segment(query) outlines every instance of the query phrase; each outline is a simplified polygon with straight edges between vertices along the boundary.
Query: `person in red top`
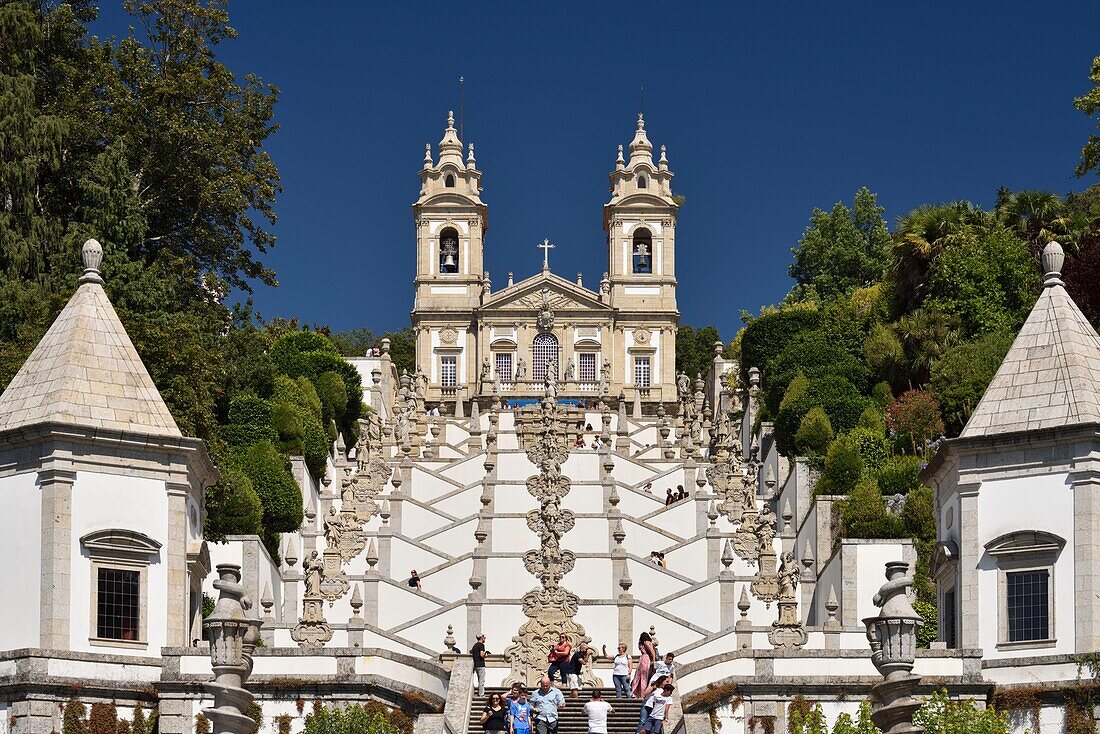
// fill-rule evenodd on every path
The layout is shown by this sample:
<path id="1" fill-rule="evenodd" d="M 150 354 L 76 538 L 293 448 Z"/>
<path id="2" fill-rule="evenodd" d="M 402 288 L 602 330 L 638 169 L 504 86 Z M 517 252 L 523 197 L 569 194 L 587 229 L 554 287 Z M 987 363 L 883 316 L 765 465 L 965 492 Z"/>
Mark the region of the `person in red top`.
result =
<path id="1" fill-rule="evenodd" d="M 572 646 L 565 634 L 560 634 L 558 644 L 551 648 L 548 657 L 549 666 L 547 672 L 547 676 L 552 682 L 556 671 L 559 675 L 563 685 L 566 683 L 566 673 L 569 668 Z"/>

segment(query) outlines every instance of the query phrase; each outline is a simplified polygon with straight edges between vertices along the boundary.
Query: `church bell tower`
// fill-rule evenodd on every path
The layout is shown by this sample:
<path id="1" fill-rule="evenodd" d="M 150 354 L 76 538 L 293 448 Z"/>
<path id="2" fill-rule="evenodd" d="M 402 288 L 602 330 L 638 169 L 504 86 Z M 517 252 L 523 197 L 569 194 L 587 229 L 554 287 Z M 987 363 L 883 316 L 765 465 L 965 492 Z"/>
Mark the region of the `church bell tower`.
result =
<path id="1" fill-rule="evenodd" d="M 428 376 L 430 399 L 453 398 L 461 387 L 476 380 L 474 310 L 479 306 L 483 286 L 489 277 L 483 271 L 483 240 L 487 225 L 487 208 L 481 199 L 481 171 L 477 168 L 472 143 L 464 160 L 464 150 L 455 127 L 453 112 L 448 114 L 447 125 L 440 143 L 438 160 L 433 160 L 431 145 L 427 145 L 420 175 L 421 185 L 419 198 L 413 206 L 417 243 L 415 297 L 412 320 L 416 335 L 417 366 Z"/>
<path id="2" fill-rule="evenodd" d="M 624 160 L 623 147 L 619 146 L 615 169 L 610 175 L 611 200 L 604 206 L 604 228 L 607 234 L 609 260 L 607 278 L 600 288 L 609 292 L 610 304 L 617 310 L 621 344 L 616 345 L 626 357 L 621 366 L 623 383 L 650 393 L 650 399 L 672 400 L 675 396 L 663 394 L 675 383 L 675 333 L 679 318 L 676 301 L 675 256 L 675 233 L 679 206 L 671 191 L 672 173 L 669 168 L 665 148 L 661 146 L 659 160 L 654 165 L 652 144 L 648 138 L 643 117 L 639 113 L 635 135 L 629 146 L 629 160 Z M 660 391 L 660 396 L 645 388 L 646 383 Z"/>

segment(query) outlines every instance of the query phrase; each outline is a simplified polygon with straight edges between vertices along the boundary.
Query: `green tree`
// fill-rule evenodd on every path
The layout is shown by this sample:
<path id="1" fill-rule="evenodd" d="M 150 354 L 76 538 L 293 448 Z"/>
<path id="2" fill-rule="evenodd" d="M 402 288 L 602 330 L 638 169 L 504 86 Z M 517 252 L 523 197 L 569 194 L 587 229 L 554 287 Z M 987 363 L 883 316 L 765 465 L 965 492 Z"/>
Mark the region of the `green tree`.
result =
<path id="1" fill-rule="evenodd" d="M 230 466 L 237 469 L 248 478 L 262 505 L 262 523 L 265 543 L 275 558 L 278 554 L 278 533 L 297 530 L 301 525 L 303 514 L 301 491 L 290 472 L 287 460 L 270 441 L 262 441 L 237 452 L 231 460 Z"/>
<path id="2" fill-rule="evenodd" d="M 85 708 L 83 704 L 74 699 L 70 699 L 64 706 L 61 734 L 87 734 L 87 724 L 85 718 Z"/>
<path id="3" fill-rule="evenodd" d="M 788 384 L 800 373 L 810 379 L 832 375 L 842 376 L 858 388 L 866 388 L 869 372 L 863 361 L 851 355 L 823 332 L 815 330 L 798 333 L 766 366 L 764 398 L 771 414 L 777 414 Z"/>
<path id="4" fill-rule="evenodd" d="M 741 379 L 743 384 L 747 384 L 749 369 L 754 367 L 763 370 L 771 359 L 782 351 L 794 336 L 802 332 L 815 329 L 819 326 L 821 317 L 819 311 L 803 308 L 773 311 L 756 318 L 751 317 L 743 313 L 742 318 L 748 320 L 741 336 Z"/>
<path id="5" fill-rule="evenodd" d="M 899 442 L 911 453 L 916 454 L 923 451 L 926 445 L 943 434 L 945 427 L 939 411 L 939 405 L 935 397 L 930 391 L 911 390 L 901 396 L 887 408 L 887 426 Z"/>
<path id="6" fill-rule="evenodd" d="M 827 415 L 821 407 L 814 407 L 803 417 L 795 436 L 795 446 L 799 455 L 819 455 L 825 452 L 829 444 L 835 437 Z"/>
<path id="7" fill-rule="evenodd" d="M 828 447 L 821 476 L 815 488 L 815 494 L 832 495 L 846 495 L 854 489 L 863 474 L 864 464 L 857 444 L 846 436 L 840 436 Z"/>
<path id="8" fill-rule="evenodd" d="M 865 475 L 856 485 L 841 504 L 840 511 L 844 529 L 843 536 L 849 538 L 878 538 L 887 539 L 908 537 L 907 527 L 900 517 L 888 511 L 883 497 L 874 478 Z"/>
<path id="9" fill-rule="evenodd" d="M 945 690 L 940 689 L 925 700 L 914 716 L 914 723 L 923 727 L 927 734 L 1007 734 L 1009 730 L 1009 723 L 1006 716 L 991 707 L 978 708 L 972 699 L 951 700 Z"/>
<path id="10" fill-rule="evenodd" d="M 846 432 L 852 429 L 869 403 L 848 380 L 838 375 L 827 375 L 809 379 L 806 390 L 801 396 L 782 405 L 775 419 L 775 429 L 774 433 L 779 451 L 789 456 L 794 450 L 794 438 L 803 418 L 812 407 L 819 406 L 824 410 L 834 431 L 838 433 Z"/>
<path id="11" fill-rule="evenodd" d="M 829 213 L 815 208 L 811 216 L 810 223 L 793 251 L 794 261 L 788 272 L 798 282 L 796 288 L 811 292 L 824 301 L 831 301 L 859 287 L 871 285 L 882 277 L 890 244 L 890 238 L 882 207 L 878 205 L 876 195 L 862 187 L 855 195 L 852 210 L 839 201 Z"/>
<path id="12" fill-rule="evenodd" d="M 411 326 L 400 330 L 384 334 L 383 338 L 390 338 L 390 356 L 399 376 L 402 372 L 414 373 L 416 368 L 416 346 L 415 333 Z"/>
<path id="13" fill-rule="evenodd" d="M 710 370 L 714 357 L 714 342 L 721 341 L 717 328 L 710 326 L 697 328 L 689 325 L 680 325 L 677 330 L 676 339 L 676 372 L 685 372 L 693 378 L 700 374 L 705 378 Z"/>
<path id="14" fill-rule="evenodd" d="M 238 468 L 230 466 L 222 469 L 222 480 L 217 484 L 205 490 L 207 517 L 204 530 L 204 538 L 213 541 L 223 540 L 227 535 L 244 535 L 248 534 L 263 535 L 263 506 L 248 476 Z"/>
<path id="15" fill-rule="evenodd" d="M 1074 105 L 1077 110 L 1091 117 L 1095 117 L 1098 131 L 1100 128 L 1100 55 L 1093 59 L 1090 70 L 1089 79 L 1093 86 L 1083 95 L 1074 100 Z M 1090 135 L 1081 152 L 1081 159 L 1075 169 L 1075 174 L 1079 177 L 1083 177 L 1093 173 L 1100 173 L 1100 136 L 1094 133 Z"/>
<path id="16" fill-rule="evenodd" d="M 948 435 L 958 435 L 980 400 L 1012 344 L 1014 336 L 1007 332 L 994 332 L 985 335 L 974 341 L 961 344 L 949 350 L 932 365 L 929 387 L 939 402 Z"/>
<path id="17" fill-rule="evenodd" d="M 303 734 L 402 734 L 401 729 L 393 720 L 393 716 L 375 707 L 354 705 L 341 708 L 321 706 L 316 707 L 313 712 L 306 716 Z"/>
<path id="18" fill-rule="evenodd" d="M 909 455 L 896 455 L 888 458 L 879 469 L 876 475 L 881 493 L 885 496 L 890 496 L 898 494 L 904 495 L 921 486 L 919 475 L 921 467 L 921 461 L 920 457 Z"/>

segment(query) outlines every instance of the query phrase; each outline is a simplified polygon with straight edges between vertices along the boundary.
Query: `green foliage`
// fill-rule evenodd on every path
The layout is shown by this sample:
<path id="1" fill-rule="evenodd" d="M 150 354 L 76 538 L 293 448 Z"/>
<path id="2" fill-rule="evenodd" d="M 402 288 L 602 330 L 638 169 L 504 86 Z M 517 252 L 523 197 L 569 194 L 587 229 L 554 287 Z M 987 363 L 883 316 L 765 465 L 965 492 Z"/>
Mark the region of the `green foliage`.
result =
<path id="1" fill-rule="evenodd" d="M 915 488 L 906 496 L 902 517 L 911 536 L 919 540 L 934 540 L 936 536 L 934 491 L 925 484 Z"/>
<path id="2" fill-rule="evenodd" d="M 1075 108 L 1086 115 L 1096 118 L 1097 127 L 1100 131 L 1100 56 L 1093 58 L 1088 79 L 1094 85 L 1081 97 L 1075 98 L 1074 103 Z M 1079 177 L 1083 177 L 1092 173 L 1100 173 L 1100 136 L 1094 133 L 1090 135 L 1081 152 L 1081 159 L 1075 169 L 1075 174 Z"/>
<path id="3" fill-rule="evenodd" d="M 272 426 L 272 407 L 269 402 L 249 392 L 245 392 L 234 396 L 230 402 L 228 418 L 228 424 L 221 427 L 218 431 L 218 437 L 230 447 L 245 447 L 262 440 L 273 440 L 276 434 Z"/>
<path id="4" fill-rule="evenodd" d="M 932 642 L 936 642 L 938 635 L 938 611 L 935 603 L 916 599 L 913 603 L 914 610 L 918 613 L 924 623 L 916 632 L 918 648 L 928 649 Z"/>
<path id="5" fill-rule="evenodd" d="M 805 396 L 810 386 L 810 380 L 804 375 L 799 373 L 790 381 L 779 405 L 780 411 L 790 406 Z"/>
<path id="6" fill-rule="evenodd" d="M 252 719 L 254 724 L 250 734 L 258 734 L 263 725 L 263 716 L 261 707 L 256 701 L 251 701 L 244 710 L 245 715 Z"/>
<path id="7" fill-rule="evenodd" d="M 841 504 L 841 516 L 843 523 L 843 536 L 849 538 L 901 538 L 908 537 L 905 525 L 901 518 L 887 510 L 885 502 L 873 477 L 865 476 L 856 485 Z"/>
<path id="8" fill-rule="evenodd" d="M 787 455 L 791 455 L 794 449 L 794 438 L 802 419 L 811 408 L 818 406 L 823 408 L 834 431 L 840 433 L 851 430 L 856 424 L 860 415 L 868 405 L 867 401 L 847 379 L 838 375 L 828 375 L 810 379 L 806 392 L 780 409 L 775 420 L 775 437 L 780 451 Z"/>
<path id="9" fill-rule="evenodd" d="M 828 418 L 823 409 L 815 406 L 803 417 L 795 436 L 795 444 L 798 454 L 808 456 L 823 454 L 834 437 L 833 431 Z"/>
<path id="10" fill-rule="evenodd" d="M 882 277 L 890 242 L 883 208 L 877 204 L 876 196 L 865 187 L 856 192 L 853 210 L 838 202 L 829 213 L 815 209 L 811 216 L 810 223 L 793 252 L 794 262 L 788 271 L 801 288 L 825 300 L 832 300 L 856 288 L 873 284 Z"/>
<path id="11" fill-rule="evenodd" d="M 799 374 L 812 378 L 830 375 L 841 375 L 858 388 L 866 386 L 868 370 L 862 361 L 852 356 L 821 331 L 806 331 L 795 336 L 787 346 L 766 365 L 764 397 L 770 412 L 777 413 L 788 384 Z"/>
<path id="12" fill-rule="evenodd" d="M 1014 336 L 1006 332 L 995 332 L 983 336 L 975 341 L 962 344 L 950 350 L 932 366 L 929 386 L 940 405 L 948 435 L 957 435 L 962 429 L 977 405 L 1012 344 Z"/>
<path id="13" fill-rule="evenodd" d="M 890 451 L 884 434 L 870 429 L 857 427 L 847 434 L 849 441 L 855 444 L 860 455 L 864 470 L 870 472 L 876 472 L 885 462 Z"/>
<path id="14" fill-rule="evenodd" d="M 263 508 L 262 524 L 266 541 L 270 542 L 277 533 L 295 531 L 300 527 L 303 516 L 301 493 L 290 471 L 287 461 L 271 441 L 262 441 L 236 453 L 233 460 L 233 466 L 241 471 L 250 480 Z"/>
<path id="15" fill-rule="evenodd" d="M 883 324 L 876 324 L 871 329 L 863 345 L 863 353 L 866 360 L 876 375 L 890 383 L 897 382 L 905 375 L 906 367 L 906 357 L 903 345 L 893 329 Z"/>
<path id="16" fill-rule="evenodd" d="M 885 435 L 886 428 L 884 416 L 878 409 L 876 405 L 870 405 L 861 414 L 857 422 L 857 429 L 864 429 L 881 436 Z"/>
<path id="17" fill-rule="evenodd" d="M 886 409 L 894 400 L 893 392 L 889 384 L 885 382 L 880 382 L 873 387 L 871 393 L 872 404 L 885 414 Z"/>
<path id="18" fill-rule="evenodd" d="M 825 717 L 819 704 L 802 708 L 795 708 L 792 703 L 788 716 L 788 731 L 792 734 L 879 734 L 879 730 L 874 725 L 871 719 L 871 710 L 868 701 L 862 701 L 855 721 L 848 713 L 839 714 L 830 733 Z"/>
<path id="19" fill-rule="evenodd" d="M 130 734 L 152 734 L 153 729 L 156 719 L 155 709 L 148 719 L 147 719 L 143 708 L 139 702 L 135 707 L 133 711 L 130 727 Z"/>
<path id="20" fill-rule="evenodd" d="M 310 381 L 303 377 L 294 380 L 283 374 L 276 378 L 273 399 L 276 414 L 275 427 L 279 434 L 284 451 L 291 454 L 301 453 L 312 476 L 318 479 L 324 472 L 329 452 L 329 442 L 321 421 L 322 409 L 320 399 Z"/>
<path id="21" fill-rule="evenodd" d="M 828 448 L 822 473 L 815 488 L 815 493 L 825 495 L 846 495 L 854 489 L 862 476 L 864 466 L 858 445 L 847 436 L 839 436 Z"/>
<path id="22" fill-rule="evenodd" d="M 711 326 L 696 328 L 689 325 L 682 325 L 677 328 L 676 341 L 676 372 L 685 372 L 693 378 L 698 374 L 706 377 L 713 363 L 714 355 L 714 343 L 720 340 L 719 333 L 715 327 Z"/>
<path id="23" fill-rule="evenodd" d="M 262 536 L 264 508 L 248 476 L 238 468 L 230 466 L 223 469 L 221 482 L 205 490 L 207 516 L 203 535 L 209 540 L 214 541 L 222 540 L 229 535 L 255 534 Z"/>
<path id="24" fill-rule="evenodd" d="M 945 427 L 939 412 L 939 405 L 934 395 L 926 391 L 912 390 L 905 393 L 887 408 L 887 425 L 891 432 L 906 449 L 915 454 L 923 450 L 927 442 L 934 440 L 943 434 Z"/>
<path id="25" fill-rule="evenodd" d="M 339 373 L 330 370 L 321 374 L 317 381 L 317 391 L 322 403 L 324 415 L 331 420 L 340 421 L 346 411 L 348 400 L 348 392 L 343 378 Z"/>
<path id="26" fill-rule="evenodd" d="M 216 605 L 216 600 L 211 596 L 203 592 L 202 605 L 202 616 L 204 619 L 212 614 Z"/>
<path id="27" fill-rule="evenodd" d="M 211 729 L 209 720 L 201 712 L 195 716 L 194 729 L 194 734 L 210 734 Z"/>
<path id="28" fill-rule="evenodd" d="M 343 708 L 320 706 L 316 707 L 313 712 L 306 716 L 303 734 L 401 734 L 401 730 L 380 707 L 354 705 Z"/>
<path id="29" fill-rule="evenodd" d="M 889 456 L 879 469 L 876 476 L 881 493 L 885 496 L 899 495 L 906 495 L 921 485 L 919 474 L 921 467 L 921 461 L 919 457 L 910 455 Z"/>
<path id="30" fill-rule="evenodd" d="M 70 699 L 64 706 L 61 734 L 87 734 L 87 725 L 85 719 L 85 714 L 86 710 L 83 704 L 74 699 Z"/>
<path id="31" fill-rule="evenodd" d="M 948 247 L 932 262 L 925 285 L 926 300 L 924 306 L 925 310 L 957 315 L 964 339 L 991 332 L 1017 330 L 1032 306 L 1039 287 L 1039 275 L 1026 243 L 1006 229 L 996 228 L 988 232 L 974 232 Z"/>
<path id="32" fill-rule="evenodd" d="M 1008 734 L 1009 724 L 1007 717 L 991 707 L 978 708 L 972 699 L 951 700 L 942 688 L 925 700 L 914 716 L 914 723 L 924 727 L 926 734 Z"/>
<path id="33" fill-rule="evenodd" d="M 272 412 L 272 426 L 278 437 L 280 449 L 290 455 L 302 455 L 304 451 L 304 439 L 305 431 L 302 420 L 299 415 L 300 407 L 291 403 L 279 402 Z"/>
<path id="34" fill-rule="evenodd" d="M 292 718 L 289 714 L 283 714 L 275 717 L 275 722 L 278 734 L 291 734 Z"/>
<path id="35" fill-rule="evenodd" d="M 763 370 L 771 359 L 782 351 L 796 335 L 804 331 L 816 329 L 820 322 L 820 315 L 816 310 L 800 309 L 792 309 L 772 312 L 751 320 L 746 326 L 741 336 L 741 381 L 747 385 L 749 368 L 756 367 Z"/>
<path id="36" fill-rule="evenodd" d="M 313 387 L 300 386 L 301 397 L 306 398 L 316 414 L 323 433 L 329 420 L 335 420 L 345 436 L 350 439 L 354 436 L 355 421 L 360 417 L 363 394 L 360 377 L 356 369 L 342 358 L 334 343 L 325 335 L 317 331 L 299 330 L 289 330 L 277 339 L 272 348 L 271 358 L 277 370 L 291 378 L 305 378 Z M 343 402 L 339 401 L 340 393 L 333 378 L 338 376 L 343 384 Z M 307 421 L 305 438 L 307 446 L 311 441 L 310 431 Z M 319 395 L 326 392 L 331 402 L 326 404 Z M 335 373 L 329 377 L 323 377 L 328 373 Z"/>

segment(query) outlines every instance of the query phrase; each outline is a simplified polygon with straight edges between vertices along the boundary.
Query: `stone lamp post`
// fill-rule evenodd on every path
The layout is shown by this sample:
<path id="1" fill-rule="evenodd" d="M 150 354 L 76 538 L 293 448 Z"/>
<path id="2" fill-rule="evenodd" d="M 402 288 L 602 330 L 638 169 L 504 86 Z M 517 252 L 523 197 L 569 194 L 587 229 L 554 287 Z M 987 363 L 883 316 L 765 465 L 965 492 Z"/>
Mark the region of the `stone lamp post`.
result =
<path id="1" fill-rule="evenodd" d="M 260 637 L 261 620 L 253 613 L 248 613 L 252 608 L 252 601 L 245 595 L 241 580 L 241 566 L 234 564 L 218 564 L 217 571 L 219 578 L 213 585 L 221 593 L 213 611 L 202 625 L 209 642 L 214 681 L 205 685 L 214 698 L 214 706 L 203 711 L 213 724 L 213 734 L 246 734 L 254 728 L 255 722 L 244 713 L 254 698 L 243 686 L 252 670 L 252 654 Z"/>
<path id="2" fill-rule="evenodd" d="M 922 678 L 912 673 L 914 667 L 917 629 L 923 622 L 912 606 L 907 593 L 913 582 L 908 563 L 900 561 L 886 562 L 886 581 L 874 598 L 874 603 L 881 609 L 877 616 L 863 619 L 872 653 L 872 662 L 885 679 L 871 688 L 872 706 L 872 721 L 885 734 L 922 734 L 924 728 L 913 724 L 913 715 L 922 703 L 910 695 Z"/>

